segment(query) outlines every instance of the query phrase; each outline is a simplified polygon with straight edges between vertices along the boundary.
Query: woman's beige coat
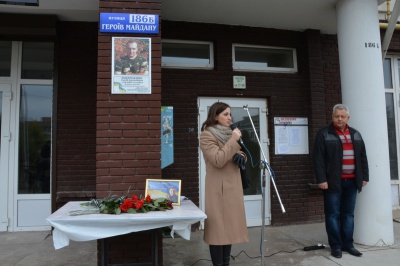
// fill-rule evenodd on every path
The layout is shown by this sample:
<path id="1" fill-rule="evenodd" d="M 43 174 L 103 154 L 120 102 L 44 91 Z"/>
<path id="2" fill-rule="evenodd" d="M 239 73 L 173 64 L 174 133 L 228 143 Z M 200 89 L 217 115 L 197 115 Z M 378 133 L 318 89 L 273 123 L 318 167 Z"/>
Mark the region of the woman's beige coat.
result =
<path id="1" fill-rule="evenodd" d="M 204 237 L 204 241 L 210 245 L 226 245 L 240 243 L 249 241 L 244 206 L 244 201 L 242 185 L 240 173 L 238 166 L 232 160 L 234 154 L 240 150 L 240 145 L 233 139 L 229 139 L 224 146 L 211 132 L 206 129 L 201 133 L 200 140 L 200 147 L 203 153 L 206 166 L 205 191 L 205 212 L 208 218 L 205 220 Z"/>

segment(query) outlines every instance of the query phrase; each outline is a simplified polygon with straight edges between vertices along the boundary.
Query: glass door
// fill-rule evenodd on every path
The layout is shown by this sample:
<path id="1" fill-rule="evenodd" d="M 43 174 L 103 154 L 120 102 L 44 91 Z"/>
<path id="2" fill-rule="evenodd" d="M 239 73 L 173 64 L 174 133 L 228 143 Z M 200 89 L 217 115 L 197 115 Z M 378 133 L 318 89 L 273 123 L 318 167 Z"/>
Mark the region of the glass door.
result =
<path id="1" fill-rule="evenodd" d="M 245 151 L 249 158 L 247 162 L 247 172 L 252 184 L 248 189 L 244 190 L 247 226 L 262 226 L 262 192 L 261 177 L 262 173 L 259 167 L 260 158 L 268 162 L 270 158 L 263 158 L 260 147 L 256 137 L 256 133 L 259 137 L 264 154 L 268 157 L 267 113 L 266 112 L 267 107 L 265 99 L 219 98 L 203 97 L 199 99 L 199 131 L 202 123 L 206 120 L 209 108 L 214 102 L 219 101 L 224 102 L 231 106 L 232 118 L 235 125 L 241 130 L 243 142 L 249 152 Z M 200 178 L 200 207 L 204 212 L 204 205 L 205 167 L 205 163 L 200 149 L 199 148 Z M 267 226 L 270 222 L 270 187 L 267 185 L 264 198 L 265 202 L 265 223 Z M 266 174 L 266 184 L 270 184 L 268 172 Z M 249 111 L 245 110 L 244 105 Z M 256 132 L 254 131 L 252 121 Z M 250 113 L 251 119 L 249 117 Z"/>
<path id="2" fill-rule="evenodd" d="M 54 43 L 50 42 L 24 42 L 19 45 L 18 75 L 17 92 L 16 122 L 18 130 L 17 143 L 17 155 L 15 159 L 17 162 L 17 175 L 14 181 L 15 200 L 14 230 L 22 231 L 41 230 L 46 230 L 50 228 L 45 219 L 51 214 L 51 151 L 52 129 L 53 87 L 53 71 Z"/>
<path id="3" fill-rule="evenodd" d="M 1 140 L 0 145 L 1 149 L 0 166 L 0 229 L 10 231 L 26 231 L 47 230 L 51 228 L 45 219 L 51 214 L 51 151 L 52 129 L 53 87 L 54 43 L 50 42 L 34 42 L 0 41 L 0 74 L 1 112 Z"/>
<path id="4" fill-rule="evenodd" d="M 52 94 L 53 90 L 51 85 L 21 85 L 20 90 L 19 129 L 18 168 L 17 191 L 17 226 L 18 230 L 32 230 L 36 227 L 39 228 L 48 226 L 45 220 L 51 213 L 50 189 L 51 177 L 51 140 Z"/>
<path id="5" fill-rule="evenodd" d="M 397 209 L 400 208 L 399 203 L 400 194 L 399 171 L 399 160 L 398 160 L 400 151 L 398 137 L 400 134 L 399 124 L 400 114 L 399 116 L 400 109 L 398 104 L 400 97 L 400 62 L 399 57 L 390 56 L 383 61 L 385 91 L 386 108 L 389 148 L 390 169 L 392 198 L 392 206 Z"/>

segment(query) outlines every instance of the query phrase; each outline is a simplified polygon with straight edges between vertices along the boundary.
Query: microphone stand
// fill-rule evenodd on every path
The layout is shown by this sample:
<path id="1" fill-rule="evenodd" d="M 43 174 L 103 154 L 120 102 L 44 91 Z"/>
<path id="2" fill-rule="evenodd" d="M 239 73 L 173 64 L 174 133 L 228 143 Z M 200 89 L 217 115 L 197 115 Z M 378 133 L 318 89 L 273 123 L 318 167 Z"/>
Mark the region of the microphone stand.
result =
<path id="1" fill-rule="evenodd" d="M 265 265 L 264 264 L 264 239 L 265 217 L 265 196 L 266 182 L 266 178 L 265 169 L 267 169 L 272 182 L 279 201 L 281 207 L 282 213 L 285 213 L 285 209 L 281 201 L 278 190 L 277 189 L 271 169 L 268 163 L 267 164 L 267 159 L 264 152 L 256 130 L 250 114 L 248 109 L 248 105 L 243 106 L 243 108 L 247 111 L 248 115 L 250 121 L 261 151 L 264 160 L 261 161 L 260 165 L 260 169 L 262 169 L 262 177 L 261 175 L 262 181 L 262 214 L 262 218 L 261 239 L 261 266 Z"/>

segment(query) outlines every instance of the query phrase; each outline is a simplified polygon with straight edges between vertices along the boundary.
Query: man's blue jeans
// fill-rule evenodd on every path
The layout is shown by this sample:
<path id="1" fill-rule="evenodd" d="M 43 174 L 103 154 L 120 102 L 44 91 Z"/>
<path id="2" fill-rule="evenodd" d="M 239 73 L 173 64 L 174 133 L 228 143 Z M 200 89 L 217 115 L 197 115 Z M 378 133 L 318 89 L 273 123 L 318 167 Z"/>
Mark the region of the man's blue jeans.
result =
<path id="1" fill-rule="evenodd" d="M 329 244 L 332 249 L 344 249 L 353 247 L 354 217 L 354 211 L 356 202 L 357 190 L 355 179 L 341 179 L 341 190 L 333 192 L 329 191 L 324 191 L 324 200 L 325 222 Z"/>

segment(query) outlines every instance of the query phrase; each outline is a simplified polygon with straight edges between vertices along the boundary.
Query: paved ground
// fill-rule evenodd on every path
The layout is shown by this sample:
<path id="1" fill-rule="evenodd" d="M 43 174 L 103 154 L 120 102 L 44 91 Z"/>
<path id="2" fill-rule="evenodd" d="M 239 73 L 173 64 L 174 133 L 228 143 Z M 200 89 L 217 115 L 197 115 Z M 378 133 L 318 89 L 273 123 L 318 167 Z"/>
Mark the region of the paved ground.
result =
<path id="1" fill-rule="evenodd" d="M 296 265 L 305 266 L 335 266 L 339 265 L 346 266 L 400 266 L 400 211 L 395 211 L 394 216 L 393 226 L 395 240 L 393 245 L 389 246 L 379 243 L 375 246 L 369 246 L 355 245 L 363 254 L 362 258 L 354 257 L 344 252 L 342 259 L 337 259 L 331 256 L 329 248 L 305 252 L 303 247 L 318 244 L 328 244 L 323 223 L 276 227 L 264 227 L 264 256 L 263 265 L 274 266 Z M 71 241 L 69 246 L 58 250 L 54 249 L 50 231 L 44 232 L 26 232 L 0 233 L 0 266 L 57 266 L 70 265 L 97 266 L 97 241 L 79 242 Z M 208 247 L 202 240 L 202 231 L 192 232 L 190 241 L 179 238 L 164 238 L 163 242 L 164 256 L 164 266 L 211 266 Z M 235 259 L 231 261 L 231 265 L 246 266 L 252 265 L 261 266 L 260 248 L 261 234 L 261 227 L 249 228 L 250 243 L 234 245 L 232 249 L 232 254 Z"/>
<path id="2" fill-rule="evenodd" d="M 45 266 L 68 265 L 97 266 L 97 241 L 79 242 L 71 241 L 71 245 L 65 248 L 57 250 L 54 249 L 52 238 L 49 231 L 44 231 L 40 232 L 24 232 L 0 233 L 0 266 Z"/>
<path id="3" fill-rule="evenodd" d="M 263 265 L 274 266 L 292 265 L 313 266 L 335 266 L 339 265 L 348 266 L 400 266 L 400 222 L 393 221 L 395 242 L 392 246 L 382 246 L 381 242 L 379 246 L 369 246 L 355 245 L 357 249 L 363 253 L 362 257 L 355 257 L 343 252 L 343 256 L 340 260 L 331 256 L 329 247 L 319 250 L 304 252 L 303 247 L 319 244 L 323 244 L 327 245 L 327 239 L 323 223 L 313 224 L 265 228 L 265 242 L 264 247 L 266 251 Z M 211 266 L 208 248 L 202 240 L 202 231 L 191 234 L 190 247 L 185 239 L 164 239 L 164 265 L 167 266 Z M 246 244 L 234 245 L 231 254 L 236 258 L 231 261 L 231 265 L 246 266 L 252 265 L 257 266 L 261 266 L 260 247 L 260 242 L 261 228 L 251 228 L 249 231 L 250 239 L 250 243 Z"/>

